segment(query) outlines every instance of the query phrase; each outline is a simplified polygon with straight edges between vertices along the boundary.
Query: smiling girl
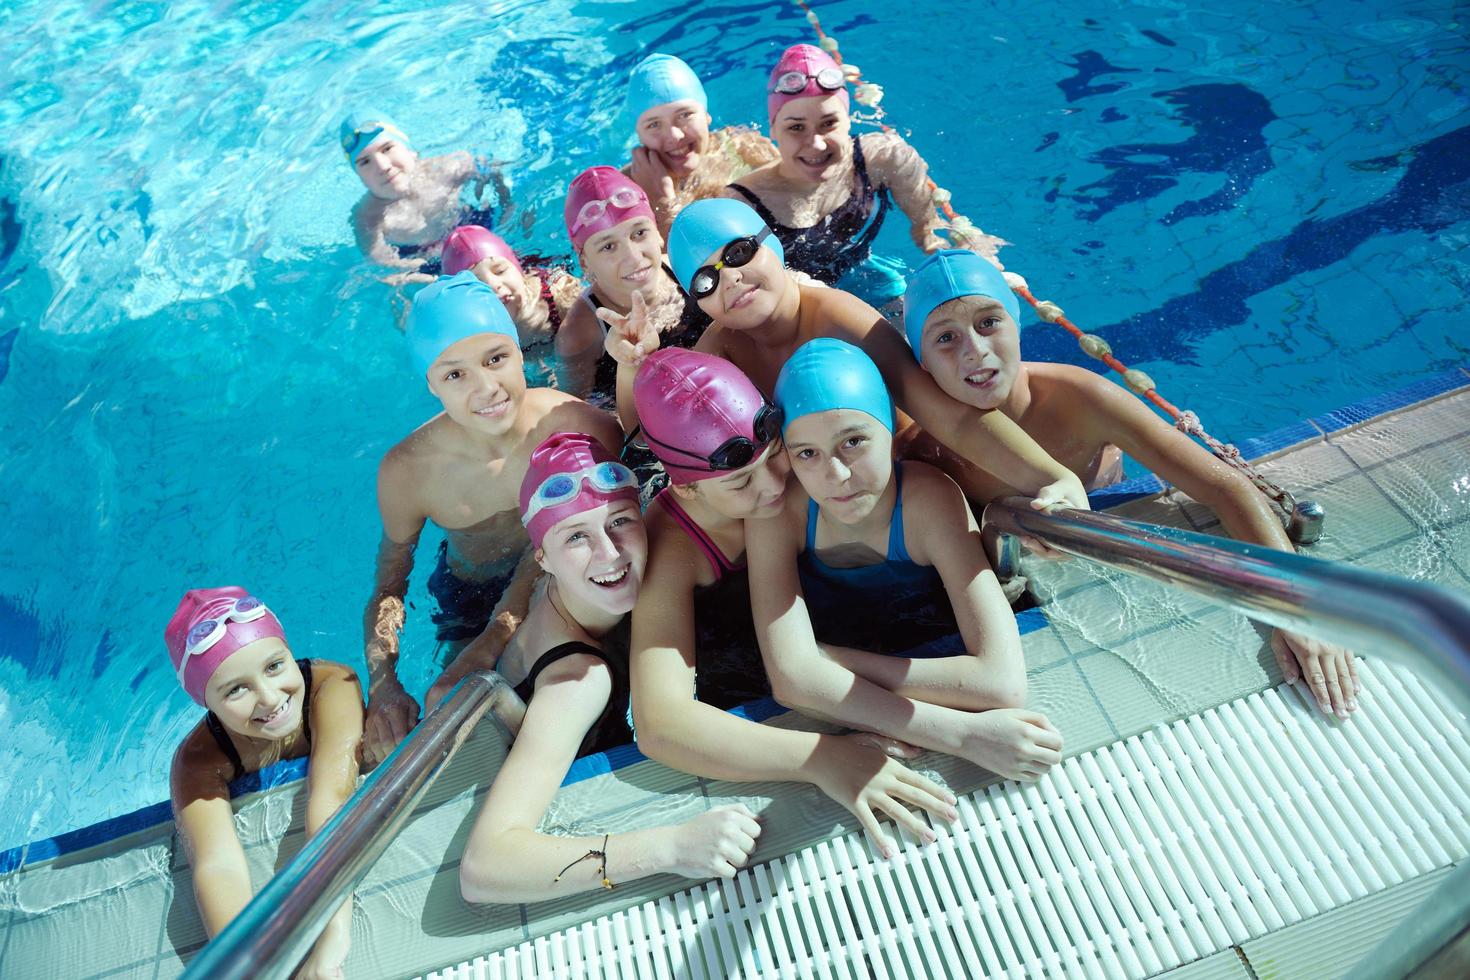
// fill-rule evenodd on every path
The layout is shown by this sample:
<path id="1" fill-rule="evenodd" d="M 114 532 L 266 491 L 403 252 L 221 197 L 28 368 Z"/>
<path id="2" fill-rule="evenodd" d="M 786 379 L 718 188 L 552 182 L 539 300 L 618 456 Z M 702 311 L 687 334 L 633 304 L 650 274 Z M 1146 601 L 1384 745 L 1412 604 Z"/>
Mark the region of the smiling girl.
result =
<path id="1" fill-rule="evenodd" d="M 781 515 L 746 523 L 753 615 L 776 700 L 800 711 L 957 756 L 1008 778 L 1036 779 L 1060 760 L 1061 737 L 1043 715 L 1024 710 L 1026 679 L 1017 625 L 982 548 L 977 524 L 958 486 L 938 469 L 911 460 L 895 466 L 893 455 L 894 410 L 879 370 L 858 347 L 825 337 L 805 344 L 786 362 L 776 386 L 776 404 L 784 413 L 783 438 L 800 491 L 789 492 Z M 841 645 L 841 649 L 819 649 L 817 641 Z"/>
<path id="2" fill-rule="evenodd" d="M 209 710 L 178 747 L 171 768 L 171 794 L 177 830 L 192 868 L 196 900 L 206 932 L 212 938 L 246 906 L 253 892 L 248 865 L 235 829 L 229 783 L 281 760 L 308 757 L 306 833 L 314 836 L 354 791 L 358 772 L 358 748 L 363 729 L 363 707 L 358 678 L 348 667 L 330 661 L 295 659 L 278 620 L 262 602 L 237 586 L 187 591 L 165 630 L 165 640 L 176 675 L 191 699 Z M 348 898 L 329 921 L 297 977 L 340 977 L 350 938 L 351 902 Z"/>
<path id="3" fill-rule="evenodd" d="M 625 619 L 637 600 L 649 551 L 639 507 L 637 479 L 593 438 L 579 433 L 557 432 L 534 449 L 519 494 L 521 517 L 543 572 L 525 619 L 496 667 L 528 704 L 520 730 L 488 793 L 470 835 L 460 867 L 461 892 L 467 901 L 504 903 L 539 901 L 658 873 L 673 873 L 695 878 L 730 877 L 746 862 L 761 828 L 744 806 L 716 808 L 677 825 L 577 838 L 539 833 L 538 828 L 574 758 L 630 743 Z"/>

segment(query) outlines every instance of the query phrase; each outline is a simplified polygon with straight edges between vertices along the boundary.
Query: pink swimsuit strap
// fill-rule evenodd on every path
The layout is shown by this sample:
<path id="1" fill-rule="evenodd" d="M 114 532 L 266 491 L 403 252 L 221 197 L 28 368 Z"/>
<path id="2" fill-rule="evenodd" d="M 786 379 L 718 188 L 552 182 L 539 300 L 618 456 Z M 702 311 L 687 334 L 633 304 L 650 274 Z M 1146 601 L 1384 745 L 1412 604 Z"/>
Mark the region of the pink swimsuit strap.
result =
<path id="1" fill-rule="evenodd" d="M 736 564 L 729 561 L 721 550 L 708 535 L 687 513 L 678 502 L 674 495 L 666 488 L 654 498 L 684 530 L 700 549 L 710 563 L 717 582 L 730 573 L 741 570 L 745 567 L 744 563 Z"/>

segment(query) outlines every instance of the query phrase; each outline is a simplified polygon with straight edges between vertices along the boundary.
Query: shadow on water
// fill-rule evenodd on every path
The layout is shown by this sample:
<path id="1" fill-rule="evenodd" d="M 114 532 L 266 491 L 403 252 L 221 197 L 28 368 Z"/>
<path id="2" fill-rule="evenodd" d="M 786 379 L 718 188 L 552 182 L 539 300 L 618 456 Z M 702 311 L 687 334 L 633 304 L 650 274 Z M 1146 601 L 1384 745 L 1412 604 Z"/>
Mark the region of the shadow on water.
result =
<path id="1" fill-rule="evenodd" d="M 1324 268 L 1344 259 L 1356 248 L 1377 236 L 1405 231 L 1436 232 L 1470 218 L 1470 126 L 1465 126 L 1417 145 L 1398 154 L 1356 163 L 1353 169 L 1375 172 L 1407 165 L 1395 187 L 1371 203 L 1329 218 L 1304 220 L 1283 237 L 1260 244 L 1247 255 L 1204 276 L 1194 293 L 1174 298 L 1154 309 L 1095 331 L 1116 345 L 1125 338 L 1135 348 L 1140 337 L 1148 338 L 1152 358 L 1196 365 L 1193 341 L 1219 330 L 1246 322 L 1250 315 L 1248 299 L 1307 272 Z M 1028 338 L 1028 358 L 1075 361 L 1078 355 L 1071 338 L 1059 333 L 1036 332 Z"/>
<path id="2" fill-rule="evenodd" d="M 1155 197 L 1178 184 L 1177 175 L 1187 172 L 1224 173 L 1226 180 L 1220 190 L 1205 198 L 1180 204 L 1162 219 L 1162 225 L 1172 225 L 1186 218 L 1224 212 L 1249 191 L 1257 178 L 1273 166 L 1263 129 L 1277 118 L 1265 97 L 1242 84 L 1212 83 L 1174 89 L 1154 94 L 1176 108 L 1175 119 L 1195 130 L 1195 134 L 1182 142 L 1124 144 L 1106 148 L 1090 155 L 1088 161 L 1106 166 L 1109 176 L 1079 188 L 1072 199 L 1087 206 L 1078 216 L 1093 223 L 1122 205 Z"/>
<path id="3" fill-rule="evenodd" d="M 1077 70 L 1076 76 L 1060 80 L 1057 84 L 1069 103 L 1085 97 L 1108 94 L 1128 87 L 1127 82 L 1121 81 L 1097 85 L 1092 80 L 1102 75 L 1136 73 L 1138 69 L 1118 67 L 1109 63 L 1103 55 L 1093 50 L 1084 50 L 1074 55 L 1074 61 L 1069 64 Z"/>

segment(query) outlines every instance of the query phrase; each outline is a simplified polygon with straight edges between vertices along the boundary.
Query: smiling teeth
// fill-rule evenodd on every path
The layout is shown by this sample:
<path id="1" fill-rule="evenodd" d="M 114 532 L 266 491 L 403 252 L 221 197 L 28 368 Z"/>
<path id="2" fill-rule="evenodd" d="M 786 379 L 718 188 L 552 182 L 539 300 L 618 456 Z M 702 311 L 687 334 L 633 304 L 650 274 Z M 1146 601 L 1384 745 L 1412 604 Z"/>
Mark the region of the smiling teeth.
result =
<path id="1" fill-rule="evenodd" d="M 259 723 L 265 725 L 269 724 L 281 716 L 289 706 L 291 698 L 288 696 L 271 714 L 262 719 L 258 719 Z"/>
<path id="2" fill-rule="evenodd" d="M 629 568 L 625 567 L 619 571 L 605 576 L 592 576 L 590 577 L 593 582 L 600 585 L 607 586 L 615 585 L 621 582 L 627 575 Z"/>

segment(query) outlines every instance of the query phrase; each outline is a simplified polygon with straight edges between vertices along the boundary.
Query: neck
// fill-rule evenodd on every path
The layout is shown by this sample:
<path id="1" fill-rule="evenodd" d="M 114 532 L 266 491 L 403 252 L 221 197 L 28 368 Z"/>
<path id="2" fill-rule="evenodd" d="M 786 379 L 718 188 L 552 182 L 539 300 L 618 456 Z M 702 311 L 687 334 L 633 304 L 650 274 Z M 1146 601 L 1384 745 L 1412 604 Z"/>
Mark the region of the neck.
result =
<path id="1" fill-rule="evenodd" d="M 565 595 L 559 588 L 557 583 L 554 579 L 548 588 L 548 599 L 558 608 L 569 627 L 579 628 L 594 639 L 599 639 L 607 634 L 624 618 L 625 614 L 619 613 L 615 614 L 579 601 L 573 596 Z"/>
<path id="2" fill-rule="evenodd" d="M 784 287 L 770 318 L 756 330 L 746 332 L 751 340 L 763 347 L 778 349 L 794 349 L 800 337 L 800 313 L 802 298 L 801 286 L 789 274 L 783 272 Z"/>
<path id="3" fill-rule="evenodd" d="M 1010 391 L 1005 400 L 999 407 L 1000 411 L 1013 421 L 1020 422 L 1031 405 L 1032 397 L 1029 385 L 1029 374 L 1023 361 L 1019 367 Z"/>

